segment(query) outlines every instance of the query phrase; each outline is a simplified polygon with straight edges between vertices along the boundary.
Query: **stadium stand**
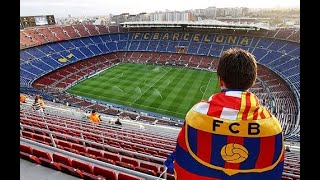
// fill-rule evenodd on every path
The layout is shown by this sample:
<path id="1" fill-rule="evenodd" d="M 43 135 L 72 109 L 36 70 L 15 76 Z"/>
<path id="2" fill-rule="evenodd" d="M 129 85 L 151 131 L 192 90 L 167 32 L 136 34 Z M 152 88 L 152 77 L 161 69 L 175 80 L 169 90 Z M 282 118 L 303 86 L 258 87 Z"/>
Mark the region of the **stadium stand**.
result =
<path id="1" fill-rule="evenodd" d="M 262 30 L 258 31 L 213 29 L 209 33 L 201 29 L 193 29 L 189 30 L 156 28 L 152 30 L 144 28 L 132 28 L 128 30 L 120 26 L 82 25 L 57 26 L 29 28 L 20 31 L 20 91 L 30 96 L 41 95 L 48 101 L 44 117 L 31 111 L 29 103 L 21 106 L 20 113 L 21 133 L 20 158 L 25 160 L 80 178 L 98 179 L 154 179 L 162 173 L 164 160 L 174 149 L 178 130 L 177 126 L 182 126 L 181 122 L 174 118 L 164 119 L 163 115 L 151 112 L 140 113 L 139 110 L 110 103 L 102 102 L 68 94 L 65 90 L 83 80 L 119 63 L 128 62 L 160 65 L 177 66 L 215 71 L 219 62 L 218 58 L 224 50 L 234 47 L 239 47 L 247 50 L 256 56 L 258 63 L 258 80 L 254 87 L 250 89 L 262 100 L 262 104 L 272 111 L 279 120 L 283 128 L 285 138 L 289 143 L 294 142 L 299 144 L 300 138 L 300 31 L 296 29 L 278 29 L 271 31 Z M 285 164 L 283 179 L 300 179 L 300 162 L 299 147 L 294 145 L 292 149 L 298 149 L 286 153 Z M 96 110 L 105 117 L 104 123 L 94 128 L 88 122 L 83 120 L 83 114 L 92 110 Z M 120 129 L 108 122 L 119 116 L 125 124 Z M 169 174 L 165 174 L 169 180 L 174 177 Z M 182 48 L 185 52 L 179 52 L 178 48 Z M 142 123 L 144 128 L 138 128 Z M 61 105 L 67 103 L 71 106 Z M 53 100 L 57 103 L 48 102 Z"/>
<path id="2" fill-rule="evenodd" d="M 149 176 L 138 174 L 139 171 L 152 176 L 158 176 L 161 172 L 165 158 L 172 152 L 175 146 L 175 139 L 179 129 L 173 129 L 159 130 L 160 126 L 149 126 L 142 130 L 132 125 L 132 121 L 123 119 L 124 126 L 120 129 L 109 123 L 108 120 L 113 118 L 113 116 L 103 116 L 104 122 L 96 127 L 94 127 L 87 121 L 81 120 L 82 112 L 77 110 L 60 108 L 54 103 L 46 102 L 48 107 L 43 116 L 38 114 L 30 109 L 31 103 L 27 103 L 21 106 L 20 112 L 21 134 L 20 157 L 29 161 L 81 178 L 87 178 L 94 179 L 99 175 L 107 179 L 111 177 L 115 179 L 119 176 L 122 169 L 118 166 L 127 168 L 123 172 L 147 178 L 148 180 Z M 299 179 L 299 168 L 300 158 L 297 152 L 293 151 L 286 154 L 284 178 Z M 105 163 L 109 164 L 106 166 L 98 167 Z M 134 171 L 125 171 L 129 168 Z M 72 170 L 75 168 L 79 170 Z"/>

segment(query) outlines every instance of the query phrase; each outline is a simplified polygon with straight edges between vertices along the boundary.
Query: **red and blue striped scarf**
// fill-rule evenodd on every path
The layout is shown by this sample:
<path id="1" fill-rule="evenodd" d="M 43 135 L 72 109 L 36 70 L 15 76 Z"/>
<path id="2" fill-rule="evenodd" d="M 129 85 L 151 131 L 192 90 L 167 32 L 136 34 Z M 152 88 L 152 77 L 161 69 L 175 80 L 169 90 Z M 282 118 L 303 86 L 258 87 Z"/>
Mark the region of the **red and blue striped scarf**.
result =
<path id="1" fill-rule="evenodd" d="M 180 132 L 177 140 L 176 155 L 174 165 L 176 179 L 204 179 L 208 180 L 221 179 L 247 179 L 257 179 L 262 180 L 277 179 L 281 179 L 283 167 L 284 151 L 282 129 L 277 119 L 271 115 L 269 111 L 260 105 L 256 96 L 252 93 L 244 91 L 224 91 L 216 94 L 210 97 L 209 101 L 202 101 L 193 106 L 186 116 L 185 123 Z"/>

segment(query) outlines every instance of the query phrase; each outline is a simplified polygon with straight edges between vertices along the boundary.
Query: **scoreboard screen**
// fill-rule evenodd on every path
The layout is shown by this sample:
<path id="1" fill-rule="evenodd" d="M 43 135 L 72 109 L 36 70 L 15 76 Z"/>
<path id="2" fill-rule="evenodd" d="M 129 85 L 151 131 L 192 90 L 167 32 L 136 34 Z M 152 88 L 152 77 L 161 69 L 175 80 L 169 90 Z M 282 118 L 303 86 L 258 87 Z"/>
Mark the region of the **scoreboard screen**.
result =
<path id="1" fill-rule="evenodd" d="M 46 16 L 35 16 L 34 18 L 35 20 L 35 24 L 37 25 L 41 25 L 39 26 L 44 25 L 48 25 L 48 21 Z"/>
<path id="2" fill-rule="evenodd" d="M 20 17 L 20 28 L 22 29 L 28 27 L 40 26 L 47 25 L 55 25 L 55 19 L 53 15 L 44 15 L 42 16 L 26 16 Z"/>

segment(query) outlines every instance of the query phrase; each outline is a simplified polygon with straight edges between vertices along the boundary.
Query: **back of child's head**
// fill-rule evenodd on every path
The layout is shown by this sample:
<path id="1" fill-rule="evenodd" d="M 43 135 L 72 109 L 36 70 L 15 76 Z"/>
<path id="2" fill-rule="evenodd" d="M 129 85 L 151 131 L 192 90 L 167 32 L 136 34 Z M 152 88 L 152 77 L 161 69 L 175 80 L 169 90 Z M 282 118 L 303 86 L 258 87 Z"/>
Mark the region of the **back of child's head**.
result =
<path id="1" fill-rule="evenodd" d="M 252 54 L 245 50 L 238 48 L 234 48 L 224 51 L 219 60 L 219 64 L 218 66 L 217 73 L 220 78 L 225 84 L 226 88 L 231 89 L 241 89 L 246 90 L 250 88 L 254 85 L 257 75 L 257 66 L 255 57 Z"/>

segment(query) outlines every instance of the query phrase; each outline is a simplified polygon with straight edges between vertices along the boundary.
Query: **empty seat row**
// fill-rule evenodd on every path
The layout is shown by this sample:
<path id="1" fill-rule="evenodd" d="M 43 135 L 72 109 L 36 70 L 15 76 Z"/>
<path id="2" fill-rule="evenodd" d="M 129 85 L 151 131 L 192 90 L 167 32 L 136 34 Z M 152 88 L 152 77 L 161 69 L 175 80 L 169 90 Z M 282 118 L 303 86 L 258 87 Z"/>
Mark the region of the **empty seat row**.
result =
<path id="1" fill-rule="evenodd" d="M 41 165 L 52 168 L 71 175 L 86 179 L 96 179 L 119 180 L 141 180 L 141 178 L 124 173 L 120 172 L 117 174 L 114 170 L 106 168 L 99 166 L 93 166 L 85 162 L 75 159 L 71 159 L 67 157 L 60 154 L 53 153 L 51 158 L 51 155 L 47 152 L 40 150 L 32 148 L 26 145 L 20 144 L 20 157 L 22 158 Z"/>

